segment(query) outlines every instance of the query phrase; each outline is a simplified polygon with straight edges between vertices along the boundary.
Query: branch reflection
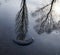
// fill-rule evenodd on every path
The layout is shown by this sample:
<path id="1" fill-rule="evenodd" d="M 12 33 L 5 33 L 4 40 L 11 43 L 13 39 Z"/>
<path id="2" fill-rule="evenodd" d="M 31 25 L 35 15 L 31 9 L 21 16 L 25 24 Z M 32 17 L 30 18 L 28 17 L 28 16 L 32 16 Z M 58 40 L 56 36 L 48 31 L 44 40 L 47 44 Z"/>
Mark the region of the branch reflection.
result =
<path id="1" fill-rule="evenodd" d="M 26 34 L 28 30 L 28 13 L 26 4 L 26 0 L 22 0 L 21 5 L 21 9 L 20 10 L 17 14 L 16 21 L 16 27 L 17 39 L 20 40 L 24 40 L 26 36 Z"/>

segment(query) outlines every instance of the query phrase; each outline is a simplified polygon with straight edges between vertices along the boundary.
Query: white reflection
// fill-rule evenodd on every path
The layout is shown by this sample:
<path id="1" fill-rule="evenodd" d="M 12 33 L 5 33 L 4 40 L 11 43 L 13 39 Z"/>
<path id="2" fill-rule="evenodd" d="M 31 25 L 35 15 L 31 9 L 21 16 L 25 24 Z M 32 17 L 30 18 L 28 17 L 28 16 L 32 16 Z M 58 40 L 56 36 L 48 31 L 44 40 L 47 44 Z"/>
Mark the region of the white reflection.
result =
<path id="1" fill-rule="evenodd" d="M 54 19 L 57 23 L 60 19 L 60 0 L 56 0 L 56 3 L 54 3 L 53 8 L 53 12 L 52 13 L 54 14 L 52 14 L 54 18 Z"/>

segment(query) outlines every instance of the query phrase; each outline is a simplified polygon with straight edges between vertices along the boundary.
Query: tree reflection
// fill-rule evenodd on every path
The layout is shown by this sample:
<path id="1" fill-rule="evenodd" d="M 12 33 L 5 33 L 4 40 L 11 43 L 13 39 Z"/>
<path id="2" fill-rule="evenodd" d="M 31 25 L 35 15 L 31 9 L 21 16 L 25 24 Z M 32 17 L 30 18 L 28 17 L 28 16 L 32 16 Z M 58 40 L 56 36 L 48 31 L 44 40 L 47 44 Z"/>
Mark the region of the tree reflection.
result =
<path id="1" fill-rule="evenodd" d="M 28 30 L 28 13 L 26 4 L 26 0 L 22 0 L 21 4 L 21 8 L 17 15 L 16 20 L 16 27 L 17 39 L 20 40 L 24 40 L 26 36 L 26 34 Z"/>
<path id="2" fill-rule="evenodd" d="M 34 27 L 38 34 L 41 34 L 45 32 L 48 33 L 50 33 L 54 30 L 56 30 L 60 28 L 60 21 L 58 21 L 58 23 L 54 21 L 53 17 L 54 19 L 53 15 L 52 11 L 53 12 L 52 8 L 53 10 L 53 5 L 56 1 L 57 0 L 52 0 L 51 3 L 37 10 L 33 13 L 31 14 L 34 16 L 38 15 L 36 16 L 38 16 L 38 20 L 36 20 L 37 24 L 35 27 Z"/>

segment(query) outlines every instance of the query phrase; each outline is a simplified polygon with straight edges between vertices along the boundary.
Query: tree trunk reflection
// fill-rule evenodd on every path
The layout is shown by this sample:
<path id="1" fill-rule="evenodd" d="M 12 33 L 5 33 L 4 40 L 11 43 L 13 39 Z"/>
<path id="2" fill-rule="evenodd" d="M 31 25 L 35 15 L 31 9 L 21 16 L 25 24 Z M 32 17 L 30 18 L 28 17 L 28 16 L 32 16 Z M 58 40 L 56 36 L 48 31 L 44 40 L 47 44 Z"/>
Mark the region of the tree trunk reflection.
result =
<path id="1" fill-rule="evenodd" d="M 28 13 L 26 4 L 26 0 L 22 0 L 21 4 L 21 8 L 17 15 L 16 20 L 16 27 L 17 39 L 22 40 L 24 40 L 26 36 L 26 34 L 28 30 Z"/>

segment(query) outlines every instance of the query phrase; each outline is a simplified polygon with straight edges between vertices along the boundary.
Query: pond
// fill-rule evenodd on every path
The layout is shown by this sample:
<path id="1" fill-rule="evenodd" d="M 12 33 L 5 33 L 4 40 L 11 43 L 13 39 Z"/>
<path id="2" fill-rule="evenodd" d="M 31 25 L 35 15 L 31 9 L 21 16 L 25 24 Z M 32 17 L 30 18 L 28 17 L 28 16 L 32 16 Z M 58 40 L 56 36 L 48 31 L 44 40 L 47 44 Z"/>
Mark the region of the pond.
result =
<path id="1" fill-rule="evenodd" d="M 35 20 L 38 19 L 34 17 L 34 19 L 31 15 L 31 13 L 35 11 L 37 9 L 44 6 L 44 5 L 49 4 L 50 0 L 48 1 L 46 0 L 42 1 L 44 0 L 39 1 L 41 0 L 36 1 L 38 0 L 31 0 L 27 1 L 28 13 L 29 11 L 28 15 L 29 13 L 29 19 L 28 17 L 29 21 L 29 26 L 27 36 L 34 38 L 34 42 L 31 44 L 27 46 L 20 46 L 16 44 L 12 41 L 15 37 L 16 39 L 15 26 L 15 21 L 17 12 L 20 10 L 20 2 L 22 1 L 18 0 L 12 0 L 14 1 L 10 0 L 1 0 L 0 3 L 0 55 L 60 55 L 60 32 L 55 30 L 52 32 L 48 34 L 49 33 L 44 33 L 40 35 L 35 31 L 34 27 L 36 24 Z"/>

